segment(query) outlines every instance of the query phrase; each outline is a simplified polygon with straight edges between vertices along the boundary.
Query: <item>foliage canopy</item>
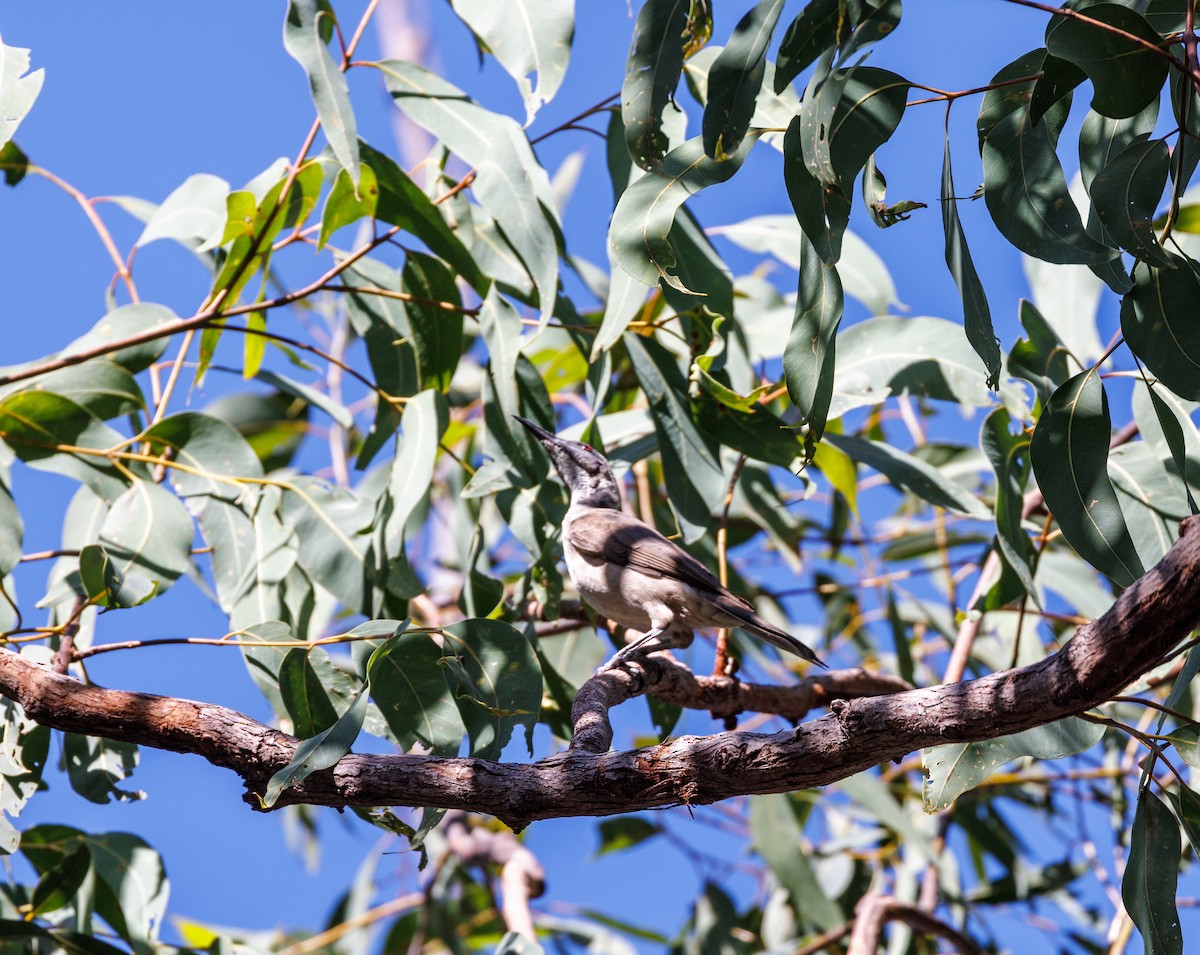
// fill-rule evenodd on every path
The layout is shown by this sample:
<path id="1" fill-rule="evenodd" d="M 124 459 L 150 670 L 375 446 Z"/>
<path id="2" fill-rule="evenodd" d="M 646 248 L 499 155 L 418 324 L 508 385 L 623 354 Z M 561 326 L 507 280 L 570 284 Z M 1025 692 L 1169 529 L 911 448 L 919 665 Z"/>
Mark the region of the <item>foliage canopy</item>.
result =
<path id="1" fill-rule="evenodd" d="M 943 91 L 887 68 L 889 44 L 903 43 L 901 0 L 757 0 L 732 15 L 709 0 L 645 0 L 630 26 L 627 67 L 607 98 L 540 134 L 539 111 L 571 90 L 573 0 L 451 0 L 453 12 L 517 86 L 519 114 L 498 111 L 422 63 L 360 56 L 376 3 L 354 20 L 325 0 L 288 0 L 281 42 L 305 75 L 316 118 L 300 146 L 240 187 L 192 169 L 163 201 L 112 200 L 144 225 L 131 250 L 119 250 L 97 204 L 19 148 L 16 137 L 43 84 L 27 50 L 0 45 L 0 164 L 10 187 L 40 176 L 76 198 L 113 262 L 105 317 L 51 355 L 0 368 L 0 637 L 4 638 L 0 850 L 22 857 L 36 877 L 0 892 L 0 952 L 158 951 L 168 889 L 160 856 L 138 836 L 48 825 L 19 829 L 21 809 L 40 796 L 54 726 L 69 786 L 92 802 L 126 799 L 138 743 L 197 752 L 242 774 L 255 807 L 312 820 L 316 802 L 343 805 L 439 861 L 419 892 L 374 909 L 370 867 L 312 943 L 181 923 L 182 946 L 213 951 L 534 950 L 537 942 L 620 951 L 668 939 L 605 914 L 568 919 L 528 909 L 540 869 L 516 839 L 456 810 L 474 805 L 454 779 L 531 756 L 561 770 L 597 665 L 621 637 L 579 605 L 559 564 L 564 492 L 515 414 L 597 445 L 616 465 L 633 511 L 683 543 L 758 607 L 844 669 L 822 682 L 736 632 L 719 635 L 712 678 L 660 660 L 599 707 L 649 691 L 643 794 L 610 812 L 707 801 L 650 763 L 680 725 L 712 735 L 721 725 L 679 721 L 688 707 L 723 717 L 733 747 L 819 707 L 1038 664 L 1096 621 L 1144 609 L 1144 628 L 1166 627 L 1137 597 L 1198 506 L 1200 375 L 1200 199 L 1188 189 L 1200 157 L 1200 71 L 1191 0 L 1078 0 L 1061 9 L 1015 0 L 1046 19 L 1044 43 L 965 91 Z M 841 775 L 821 794 L 746 781 L 724 813 L 697 809 L 695 827 L 729 825 L 754 849 L 760 892 L 751 905 L 708 882 L 673 947 L 685 951 L 872 950 L 891 921 L 890 951 L 926 952 L 936 936 L 965 951 L 1006 948 L 1001 912 L 1050 913 L 1057 950 L 1088 953 L 1139 930 L 1149 952 L 1183 951 L 1176 899 L 1180 868 L 1200 846 L 1200 800 L 1183 768 L 1200 767 L 1193 679 L 1200 655 L 1178 650 L 1195 619 L 1124 676 L 1128 694 L 1102 703 L 1070 694 L 1015 718 L 946 714 L 917 757 Z M 248 772 L 215 742 L 190 744 L 113 694 L 85 695 L 88 658 L 122 648 L 122 620 L 177 587 L 211 598 L 229 620 L 226 634 L 161 640 L 236 646 L 291 749 Z M 961 315 L 906 315 L 885 264 L 848 225 L 892 230 L 939 207 Z M 603 137 L 613 196 L 603 264 L 573 251 L 570 162 L 551 176 L 538 147 L 582 129 Z M 1003 340 L 969 244 L 961 182 L 976 175 L 995 233 L 1026 259 L 1034 300 L 1014 303 L 1022 331 Z M 946 109 L 940 195 L 888 198 L 889 142 L 913 111 Z M 358 801 L 336 773 L 353 771 L 351 751 L 403 753 L 436 780 L 416 815 Z M 140 298 L 136 251 L 158 241 L 184 246 L 212 281 L 188 313 Z M 429 139 L 426 156 L 407 170 L 396 144 L 363 140 L 347 75 L 355 72 Z M 34 496 L 13 495 L 13 472 L 27 468 L 68 478 L 76 487 L 52 554 L 26 552 L 24 524 L 47 519 Z M 749 167 L 773 169 L 777 209 L 730 224 L 702 223 L 694 195 L 716 196 Z M 602 854 L 679 838 L 666 816 L 622 815 L 597 823 Z M 952 109 L 977 109 L 978 167 L 953 177 Z M 506 822 L 594 812 L 564 792 L 549 810 L 508 807 Z M 1119 332 L 1103 344 L 1095 318 L 1101 297 L 1119 310 Z M 1098 858 L 1094 830 L 1117 845 L 1112 860 Z M 354 928 L 384 923 L 374 941 Z"/>

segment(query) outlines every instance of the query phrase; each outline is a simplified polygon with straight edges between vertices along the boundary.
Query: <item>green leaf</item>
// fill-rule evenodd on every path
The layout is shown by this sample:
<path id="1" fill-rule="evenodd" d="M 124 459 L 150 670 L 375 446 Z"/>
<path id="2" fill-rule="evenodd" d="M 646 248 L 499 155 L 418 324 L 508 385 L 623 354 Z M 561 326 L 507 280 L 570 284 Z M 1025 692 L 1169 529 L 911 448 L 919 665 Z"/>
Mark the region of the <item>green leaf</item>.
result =
<path id="1" fill-rule="evenodd" d="M 555 206 L 548 179 L 520 126 L 511 118 L 485 110 L 448 82 L 415 64 L 391 60 L 376 65 L 383 71 L 387 88 L 397 106 L 413 121 L 427 130 L 476 171 L 471 193 L 502 229 L 504 238 L 519 258 L 536 290 L 543 322 L 553 313 L 558 285 L 558 244 L 553 210 Z M 384 180 L 380 168 L 375 167 L 382 189 Z M 380 217 L 384 206 L 381 191 Z"/>
<path id="2" fill-rule="evenodd" d="M 50 741 L 50 729 L 32 721 L 16 701 L 5 699 L 0 701 L 0 801 L 0 853 L 10 854 L 16 850 L 21 836 L 10 821 L 20 814 L 28 800 L 41 786 L 41 776 L 46 763 Z"/>
<path id="3" fill-rule="evenodd" d="M 688 391 L 671 355 L 655 342 L 627 333 L 624 339 L 635 373 L 648 401 L 663 463 L 663 471 L 671 506 L 679 520 L 686 541 L 693 542 L 707 531 L 713 509 L 724 493 L 725 479 L 715 445 L 694 424 L 688 406 L 680 399 Z"/>
<path id="4" fill-rule="evenodd" d="M 325 689 L 320 676 L 312 664 L 309 649 L 297 647 L 286 652 L 278 673 L 278 684 L 283 703 L 292 720 L 294 735 L 305 739 L 315 736 L 332 726 L 339 716 Z"/>
<path id="5" fill-rule="evenodd" d="M 624 816 L 615 818 L 601 820 L 598 825 L 599 844 L 595 853 L 596 857 L 628 849 L 647 841 L 663 831 L 661 826 L 639 816 Z"/>
<path id="6" fill-rule="evenodd" d="M 43 68 L 27 73 L 30 64 L 29 49 L 8 46 L 0 43 L 0 147 L 11 141 L 22 121 L 31 109 L 41 90 L 45 76 Z"/>
<path id="7" fill-rule="evenodd" d="M 849 407 L 883 400 L 890 395 L 908 393 L 975 407 L 988 407 L 993 400 L 978 358 L 966 340 L 958 324 L 941 318 L 882 316 L 851 326 L 839 336 L 832 416 L 837 417 Z"/>
<path id="8" fill-rule="evenodd" d="M 191 567 L 190 551 L 195 532 L 193 522 L 180 500 L 161 486 L 149 481 L 137 481 L 115 500 L 100 530 L 99 542 L 119 575 L 125 578 L 137 577 L 150 581 L 155 587 L 155 593 L 162 593 Z"/>
<path id="9" fill-rule="evenodd" d="M 752 133 L 744 138 L 736 153 L 721 162 L 705 156 L 702 138 L 698 137 L 689 140 L 667 154 L 656 174 L 644 176 L 632 184 L 620 197 L 610 225 L 609 247 L 616 262 L 645 285 L 655 285 L 661 279 L 674 288 L 686 293 L 691 292 L 675 273 L 677 262 L 675 253 L 668 239 L 678 209 L 686 199 L 707 186 L 726 181 L 735 174 L 757 139 Z"/>
<path id="10" fill-rule="evenodd" d="M 1153 131 L 1159 111 L 1159 102 L 1156 97 L 1143 110 L 1131 117 L 1114 119 L 1092 110 L 1087 113 L 1080 133 L 1079 144 L 1080 173 L 1084 185 L 1089 191 L 1096 175 L 1126 149 L 1138 143 L 1145 142 Z"/>
<path id="11" fill-rule="evenodd" d="M 365 684 L 351 705 L 333 725 L 315 736 L 301 742 L 297 747 L 292 761 L 272 776 L 260 801 L 264 809 L 271 809 L 284 790 L 301 782 L 314 772 L 331 768 L 348 752 L 359 734 L 365 716 L 368 697 Z"/>
<path id="12" fill-rule="evenodd" d="M 1023 495 L 1030 470 L 1029 450 L 1030 440 L 1018 422 L 1014 422 L 1008 409 L 999 406 L 986 417 L 981 430 L 981 445 L 996 475 L 995 519 L 997 531 L 997 545 L 1001 558 L 1016 575 L 1025 591 L 1041 607 L 1034 579 L 1036 550 L 1022 526 Z M 1019 426 L 1014 434 L 1014 424 Z"/>
<path id="13" fill-rule="evenodd" d="M 1046 403 L 1031 442 L 1032 467 L 1049 508 L 1067 540 L 1083 558 L 1124 588 L 1145 573 L 1106 472 L 1111 428 L 1107 399 L 1098 372 L 1092 369 L 1075 376 L 1060 387 Z"/>
<path id="14" fill-rule="evenodd" d="M 71 852 L 64 856 L 62 860 L 42 874 L 32 893 L 28 917 L 34 917 L 59 910 L 71 904 L 91 869 L 91 855 L 86 844 L 80 844 Z"/>
<path id="15" fill-rule="evenodd" d="M 570 0 L 521 0 L 506 4 L 498 4 L 490 0 L 452 0 L 453 9 L 517 83 L 526 109 L 526 127 L 532 123 L 541 106 L 551 100 L 561 84 L 566 72 L 574 29 L 574 2 Z M 529 79 L 534 73 L 537 79 L 536 86 Z"/>
<path id="16" fill-rule="evenodd" d="M 345 76 L 327 47 L 337 18 L 327 0 L 289 0 L 283 31 L 283 45 L 288 54 L 299 63 L 308 76 L 310 91 L 323 130 L 336 159 L 354 182 L 359 182 L 359 156 L 355 120 Z"/>
<path id="17" fill-rule="evenodd" d="M 390 157 L 374 149 L 364 142 L 360 142 L 360 152 L 363 162 L 369 164 L 375 175 L 379 193 L 374 214 L 382 221 L 399 226 L 421 240 L 431 252 L 444 260 L 481 296 L 486 294 L 490 283 L 482 274 L 477 263 L 459 237 L 450 227 L 435 204 Z"/>
<path id="18" fill-rule="evenodd" d="M 419 741 L 437 755 L 452 756 L 457 754 L 466 731 L 458 707 L 443 671 L 443 651 L 427 633 L 399 632 L 377 648 L 370 658 L 368 669 L 371 696 L 394 736 L 406 751 Z"/>
<path id="19" fill-rule="evenodd" d="M 118 784 L 129 778 L 138 764 L 139 758 L 137 746 L 133 743 L 116 741 L 67 732 L 62 736 L 62 762 L 73 790 L 91 802 L 103 805 L 113 801 L 135 801 L 144 797 L 143 793 L 118 788 Z"/>
<path id="20" fill-rule="evenodd" d="M 1176 814 L 1194 853 L 1200 852 L 1200 798 L 1191 788 L 1181 784 L 1178 791 L 1173 788 L 1165 791 L 1175 810 Z"/>
<path id="21" fill-rule="evenodd" d="M 999 767 L 1017 758 L 1029 756 L 1044 760 L 1061 758 L 1085 751 L 1097 743 L 1104 734 L 1104 726 L 1073 717 L 1068 717 L 1027 731 L 980 742 L 941 745 L 923 750 L 922 756 L 925 769 L 924 804 L 927 812 L 936 812 L 949 808 L 960 795 L 974 788 Z"/>
<path id="22" fill-rule="evenodd" d="M 976 519 L 988 520 L 991 516 L 979 501 L 959 484 L 945 476 L 933 466 L 913 456 L 882 442 L 872 441 L 845 434 L 827 433 L 825 439 L 856 461 L 871 467 L 883 474 L 897 488 L 911 493 L 931 504 L 962 513 Z"/>
<path id="23" fill-rule="evenodd" d="M 840 188 L 848 197 L 850 185 L 872 154 L 889 139 L 899 123 L 904 111 L 909 84 L 904 78 L 890 71 L 866 66 L 857 66 L 850 69 L 836 71 L 819 84 L 815 74 L 802 102 L 799 117 L 799 134 L 803 153 L 808 169 L 823 186 Z"/>
<path id="24" fill-rule="evenodd" d="M 663 130 L 663 114 L 668 108 L 679 80 L 685 59 L 708 40 L 712 28 L 711 9 L 708 0 L 648 0 L 639 12 L 629 53 L 621 96 L 621 112 L 629 155 L 640 168 L 649 171 L 659 170 L 667 155 L 668 142 Z"/>
<path id="25" fill-rule="evenodd" d="M 11 140 L 0 147 L 0 165 L 6 185 L 14 187 L 22 181 L 27 173 L 29 164 L 28 156 L 18 147 L 16 143 Z"/>
<path id="26" fill-rule="evenodd" d="M 1032 87 L 1030 102 L 1030 119 L 1035 126 L 1049 109 L 1069 94 L 1087 78 L 1087 74 L 1072 62 L 1047 54 L 1044 59 L 1041 70 L 1041 75 Z"/>
<path id="27" fill-rule="evenodd" d="M 153 329 L 179 322 L 178 317 L 166 306 L 150 303 L 138 303 L 118 307 L 107 314 L 86 334 L 70 343 L 59 355 L 64 358 L 76 355 L 148 332 Z M 141 344 L 125 347 L 109 354 L 109 359 L 134 374 L 147 368 L 161 357 L 168 343 L 168 336 L 164 335 Z"/>
<path id="28" fill-rule="evenodd" d="M 464 343 L 462 301 L 453 272 L 438 260 L 418 252 L 409 252 L 402 273 L 402 290 L 415 298 L 404 303 L 412 345 L 415 354 L 419 387 L 423 389 L 434 388 L 447 393 L 462 355 Z"/>
<path id="29" fill-rule="evenodd" d="M 22 554 L 22 540 L 24 525 L 21 514 L 7 486 L 0 481 L 0 579 L 6 577 L 19 562 Z"/>
<path id="30" fill-rule="evenodd" d="M 998 389 L 1001 366 L 1001 355 L 984 289 L 974 265 L 958 214 L 952 172 L 948 127 L 944 145 L 941 196 L 945 242 L 945 259 L 959 291 L 963 305 L 965 329 L 968 340 L 985 365 L 988 387 Z"/>
<path id="31" fill-rule="evenodd" d="M 230 190 L 229 182 L 219 177 L 204 172 L 191 176 L 169 194 L 153 212 L 135 245 L 140 247 L 161 239 L 173 240 L 198 253 L 210 252 L 222 244 L 227 218 L 227 200 Z"/>
<path id="32" fill-rule="evenodd" d="M 370 504 L 350 491 L 310 477 L 297 477 L 284 487 L 281 516 L 285 524 L 294 529 L 298 545 L 299 562 L 312 579 L 331 592 L 350 610 L 369 612 L 370 571 L 364 560 L 368 538 L 364 531 L 372 524 L 373 510 Z"/>
<path id="33" fill-rule="evenodd" d="M 1096 211 L 1108 232 L 1121 247 L 1136 257 L 1158 266 L 1173 267 L 1173 257 L 1159 245 L 1154 223 L 1154 216 L 1165 186 L 1171 161 L 1170 150 L 1164 139 L 1130 145 L 1099 172 L 1091 182 L 1090 193 Z"/>
<path id="34" fill-rule="evenodd" d="M 1139 791 L 1133 825 L 1131 830 L 1129 855 L 1121 888 L 1122 900 L 1130 916 L 1142 935 L 1147 952 L 1159 955 L 1182 955 L 1184 948 L 1176 902 L 1180 857 L 1182 848 L 1178 823 L 1162 801 L 1147 786 Z"/>
<path id="35" fill-rule="evenodd" d="M 1097 3 L 1086 6 L 1081 17 L 1052 17 L 1047 27 L 1045 39 L 1047 49 L 1053 55 L 1073 63 L 1085 72 L 1095 88 L 1091 108 L 1109 117 L 1122 118 L 1133 116 L 1158 97 L 1167 76 L 1169 67 L 1167 58 L 1103 26 L 1113 27 L 1161 48 L 1161 38 L 1142 16 L 1128 7 L 1115 3 Z"/>
<path id="36" fill-rule="evenodd" d="M 1008 241 L 1025 253 L 1051 263 L 1102 264 L 1112 258 L 1112 250 L 1088 234 L 1068 190 L 1066 180 L 1056 152 L 1057 139 L 1069 107 L 1069 96 L 1053 107 L 1035 127 L 1031 121 L 1026 88 L 1018 85 L 1005 100 L 990 103 L 986 96 L 979 120 L 980 133 L 987 132 L 982 144 L 985 199 L 994 223 Z"/>
<path id="37" fill-rule="evenodd" d="M 1187 442 L 1181 425 L 1175 411 L 1147 381 L 1147 390 L 1163 435 L 1163 439 L 1183 485 L 1189 509 L 1192 515 L 1200 513 L 1200 508 L 1193 496 L 1188 478 Z"/>
<path id="38" fill-rule="evenodd" d="M 774 89 L 778 92 L 788 85 L 824 51 L 839 45 L 856 25 L 850 14 L 850 5 L 840 0 L 810 0 L 785 31 L 779 47 Z"/>
<path id="39" fill-rule="evenodd" d="M 99 421 L 84 408 L 64 396 L 40 391 L 21 391 L 0 400 L 0 437 L 20 458 L 32 468 L 65 475 L 84 484 L 107 501 L 115 500 L 127 486 L 123 476 L 102 453 L 126 443 L 118 432 Z M 63 446 L 85 450 L 60 451 Z M 99 453 L 85 453 L 86 449 Z"/>
<path id="40" fill-rule="evenodd" d="M 354 424 L 353 414 L 349 409 L 318 388 L 306 385 L 282 374 L 267 370 L 263 370 L 254 375 L 257 379 L 275 387 L 281 393 L 295 397 L 323 411 L 338 424 L 347 430 L 353 428 Z"/>
<path id="41" fill-rule="evenodd" d="M 339 170 L 333 186 L 328 193 L 322 214 L 320 231 L 317 243 L 318 250 L 322 249 L 337 230 L 366 218 L 375 218 L 379 195 L 379 188 L 375 174 L 365 161 L 360 166 L 360 175 L 357 185 L 345 169 Z"/>
<path id="42" fill-rule="evenodd" d="M 834 385 L 836 334 L 844 313 L 844 303 L 840 278 L 835 267 L 826 263 L 807 239 L 802 238 L 799 285 L 795 313 L 783 357 L 784 375 L 790 399 L 799 411 L 802 423 L 806 426 L 805 439 L 806 456 L 811 457 L 824 432 Z"/>
<path id="43" fill-rule="evenodd" d="M 848 224 L 851 207 L 850 194 L 839 187 L 823 185 L 811 171 L 805 161 L 801 135 L 800 118 L 797 114 L 789 124 L 783 140 L 784 166 L 783 171 L 784 181 L 792 207 L 799 225 L 823 261 L 835 265 L 841 254 L 842 239 Z"/>
<path id="44" fill-rule="evenodd" d="M 806 928 L 818 932 L 831 930 L 843 924 L 844 916 L 840 908 L 825 892 L 802 846 L 803 842 L 802 832 L 792 807 L 792 800 L 784 794 L 754 795 L 750 800 L 750 825 L 755 847 L 780 885 L 786 889 L 797 917 Z"/>
<path id="45" fill-rule="evenodd" d="M 729 42 L 717 57 L 708 75 L 708 99 L 704 111 L 702 128 L 705 153 L 711 158 L 722 160 L 737 151 L 754 115 L 757 96 L 763 85 L 767 49 L 783 6 L 783 0 L 760 0 L 757 4 L 743 16 L 735 28 Z"/>
<path id="46" fill-rule="evenodd" d="M 1056 389 L 1070 377 L 1068 352 L 1054 331 L 1036 307 L 1029 301 L 1022 299 L 1019 306 L 1020 321 L 1029 338 L 1019 339 L 1010 352 L 1008 359 L 1009 373 L 1031 382 L 1035 388 L 1039 399 L 1044 405 Z"/>
<path id="47" fill-rule="evenodd" d="M 485 619 L 464 620 L 443 629 L 443 653 L 456 658 L 462 670 L 447 669 L 447 679 L 454 673 L 460 677 L 451 684 L 455 687 L 455 699 L 471 742 L 471 755 L 484 759 L 497 760 L 516 726 L 525 726 L 528 752 L 533 755 L 533 732 L 539 717 L 543 692 L 541 668 L 532 645 L 526 637 L 507 623 Z"/>
<path id="48" fill-rule="evenodd" d="M 1133 270 L 1134 288 L 1123 300 L 1121 308 L 1121 329 L 1129 346 L 1153 374 L 1180 397 L 1191 400 L 1200 399 L 1200 338 L 1194 332 L 1195 303 L 1200 300 L 1200 280 L 1195 271 L 1200 266 L 1192 260 L 1171 255 L 1175 268 L 1160 268 L 1139 262 Z"/>

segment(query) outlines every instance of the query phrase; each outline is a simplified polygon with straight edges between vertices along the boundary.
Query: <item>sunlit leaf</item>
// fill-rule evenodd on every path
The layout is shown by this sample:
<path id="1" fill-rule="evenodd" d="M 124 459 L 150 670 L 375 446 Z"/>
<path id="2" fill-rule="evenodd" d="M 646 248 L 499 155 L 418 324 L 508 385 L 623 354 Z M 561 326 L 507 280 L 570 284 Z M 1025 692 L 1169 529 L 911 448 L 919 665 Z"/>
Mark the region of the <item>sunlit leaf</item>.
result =
<path id="1" fill-rule="evenodd" d="M 466 731 L 452 692 L 445 677 L 441 661 L 445 653 L 428 634 L 416 632 L 400 632 L 378 647 L 372 655 L 368 670 L 371 696 L 396 739 L 406 750 L 418 742 L 440 755 L 456 755 Z"/>
<path id="2" fill-rule="evenodd" d="M 0 147 L 11 141 L 21 123 L 31 109 L 41 90 L 45 76 L 43 68 L 28 72 L 30 63 L 29 50 L 0 44 Z"/>
<path id="3" fill-rule="evenodd" d="M 323 131 L 337 160 L 355 182 L 359 181 L 359 158 L 355 119 L 345 78 L 328 47 L 336 17 L 327 0 L 289 0 L 283 32 L 283 47 L 301 65 L 308 77 L 310 90 Z"/>
<path id="4" fill-rule="evenodd" d="M 574 0 L 517 0 L 512 4 L 498 4 L 490 0 L 451 0 L 454 10 L 517 83 L 525 105 L 527 126 L 532 122 L 541 106 L 553 98 L 565 75 L 574 29 Z M 529 79 L 536 74 L 536 86 Z"/>
<path id="5" fill-rule="evenodd" d="M 979 742 L 938 746 L 923 750 L 922 756 L 925 769 L 924 799 L 926 812 L 935 812 L 949 808 L 958 796 L 974 788 L 1003 764 L 1027 755 L 1044 760 L 1062 758 L 1090 749 L 1104 734 L 1104 726 L 1070 717 L 1023 732 Z"/>

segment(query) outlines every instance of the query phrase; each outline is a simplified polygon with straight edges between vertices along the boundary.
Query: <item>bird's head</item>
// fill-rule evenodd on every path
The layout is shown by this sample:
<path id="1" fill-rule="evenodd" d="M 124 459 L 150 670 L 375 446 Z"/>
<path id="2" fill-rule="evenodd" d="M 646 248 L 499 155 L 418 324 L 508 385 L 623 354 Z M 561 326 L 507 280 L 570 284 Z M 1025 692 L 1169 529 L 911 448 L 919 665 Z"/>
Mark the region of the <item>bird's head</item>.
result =
<path id="1" fill-rule="evenodd" d="M 544 447 L 562 480 L 570 492 L 572 504 L 582 504 L 587 506 L 620 509 L 620 501 L 615 478 L 607 459 L 599 452 L 587 444 L 563 439 L 523 417 L 514 415 L 515 419 L 525 426 Z"/>

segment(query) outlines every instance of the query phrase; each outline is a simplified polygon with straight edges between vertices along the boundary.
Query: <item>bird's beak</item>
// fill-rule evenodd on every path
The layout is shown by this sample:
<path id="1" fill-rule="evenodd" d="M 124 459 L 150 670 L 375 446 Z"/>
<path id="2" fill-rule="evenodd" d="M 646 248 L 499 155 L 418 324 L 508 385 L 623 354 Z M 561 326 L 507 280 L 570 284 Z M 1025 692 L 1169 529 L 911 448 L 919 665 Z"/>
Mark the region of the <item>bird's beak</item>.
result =
<path id="1" fill-rule="evenodd" d="M 551 442 L 558 443 L 560 439 L 554 434 L 542 428 L 530 420 L 518 415 L 513 415 L 513 418 L 525 426 L 541 442 Z"/>

